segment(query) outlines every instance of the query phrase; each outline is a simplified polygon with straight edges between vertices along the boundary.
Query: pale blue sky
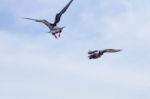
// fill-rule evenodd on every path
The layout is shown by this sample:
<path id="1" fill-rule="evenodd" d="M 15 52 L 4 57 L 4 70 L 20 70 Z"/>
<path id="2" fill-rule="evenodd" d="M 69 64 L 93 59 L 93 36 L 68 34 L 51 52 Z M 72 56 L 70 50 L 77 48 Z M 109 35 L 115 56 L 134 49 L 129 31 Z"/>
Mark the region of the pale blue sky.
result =
<path id="1" fill-rule="evenodd" d="M 149 43 L 150 41 L 150 0 L 74 0 L 74 1 L 68 10 L 63 16 L 59 26 L 67 26 L 62 33 L 61 38 L 57 40 L 48 33 L 48 28 L 41 24 L 21 19 L 21 17 L 42 18 L 40 19 L 46 18 L 52 23 L 56 13 L 70 0 L 1 0 L 0 3 L 0 54 L 0 99 L 150 99 L 150 53 L 149 55 L 150 47 Z M 101 59 L 93 60 L 89 60 L 86 53 L 90 50 L 99 49 L 103 49 L 105 48 L 119 48 L 124 50 L 122 52 L 114 54 L 105 54 Z"/>

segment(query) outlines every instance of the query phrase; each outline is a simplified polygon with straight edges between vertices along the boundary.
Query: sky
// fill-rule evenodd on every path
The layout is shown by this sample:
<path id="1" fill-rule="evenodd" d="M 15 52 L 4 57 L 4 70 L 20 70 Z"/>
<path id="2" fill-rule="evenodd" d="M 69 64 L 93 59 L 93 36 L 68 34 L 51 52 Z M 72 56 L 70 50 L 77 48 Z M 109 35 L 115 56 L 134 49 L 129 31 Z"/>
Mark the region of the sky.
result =
<path id="1" fill-rule="evenodd" d="M 61 35 L 61 38 L 57 40 L 50 34 L 48 34 L 48 28 L 42 24 L 22 19 L 22 17 L 28 17 L 42 19 L 46 19 L 53 23 L 55 16 L 55 14 L 59 12 L 69 0 L 0 0 L 0 78 L 0 99 L 150 99 L 150 56 L 149 52 L 150 48 L 149 42 L 150 42 L 150 0 L 74 0 L 73 2 L 67 11 L 62 17 L 59 26 L 66 26 Z M 94 60 L 90 60 L 89 61 L 87 51 L 96 49 L 100 50 L 107 48 L 112 48 L 121 49 L 124 51 L 113 54 L 105 54 L 100 59 Z"/>

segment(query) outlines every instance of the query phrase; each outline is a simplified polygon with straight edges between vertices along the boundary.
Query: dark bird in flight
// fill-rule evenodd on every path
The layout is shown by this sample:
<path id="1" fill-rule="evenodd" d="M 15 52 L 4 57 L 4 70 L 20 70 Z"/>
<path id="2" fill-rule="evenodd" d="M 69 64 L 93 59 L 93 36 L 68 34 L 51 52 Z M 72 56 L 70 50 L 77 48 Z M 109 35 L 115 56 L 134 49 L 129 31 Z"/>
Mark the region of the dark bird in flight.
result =
<path id="1" fill-rule="evenodd" d="M 121 49 L 103 49 L 105 50 L 101 50 L 97 51 L 99 50 L 90 51 L 88 52 L 89 56 L 88 55 L 89 59 L 95 59 L 99 58 L 105 53 L 113 53 L 121 51 Z"/>
<path id="2" fill-rule="evenodd" d="M 60 21 L 62 14 L 64 14 L 70 5 L 73 1 L 74 0 L 70 0 L 70 1 L 60 12 L 56 14 L 55 18 L 54 23 L 51 23 L 44 19 L 37 19 L 27 18 L 23 18 L 25 19 L 32 20 L 36 22 L 40 22 L 44 24 L 48 27 L 50 31 L 47 33 L 52 33 L 52 34 L 57 40 L 57 35 L 56 35 L 57 33 L 59 38 L 60 37 L 60 33 L 61 33 L 64 27 L 58 27 L 57 25 Z"/>

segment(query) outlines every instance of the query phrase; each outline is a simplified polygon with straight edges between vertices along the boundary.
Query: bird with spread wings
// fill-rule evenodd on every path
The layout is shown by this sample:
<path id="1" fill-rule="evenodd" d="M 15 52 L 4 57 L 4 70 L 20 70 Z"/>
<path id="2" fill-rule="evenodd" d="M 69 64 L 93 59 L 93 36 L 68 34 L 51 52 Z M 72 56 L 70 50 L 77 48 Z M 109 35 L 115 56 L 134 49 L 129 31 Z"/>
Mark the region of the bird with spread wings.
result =
<path id="1" fill-rule="evenodd" d="M 36 22 L 39 22 L 44 24 L 48 27 L 50 31 L 47 33 L 52 33 L 53 36 L 57 39 L 59 37 L 60 37 L 60 33 L 61 33 L 64 27 L 58 27 L 57 25 L 60 21 L 61 17 L 66 11 L 70 5 L 73 1 L 74 0 L 70 0 L 70 1 L 60 12 L 56 14 L 55 19 L 53 23 L 51 23 L 44 19 L 39 19 L 27 18 L 23 18 L 25 19 L 32 20 Z M 58 34 L 58 37 L 57 36 L 56 34 Z"/>
<path id="2" fill-rule="evenodd" d="M 95 59 L 99 58 L 105 53 L 113 53 L 123 51 L 120 49 L 106 49 L 102 50 L 98 50 L 90 51 L 88 52 L 89 56 L 88 55 L 89 59 Z"/>

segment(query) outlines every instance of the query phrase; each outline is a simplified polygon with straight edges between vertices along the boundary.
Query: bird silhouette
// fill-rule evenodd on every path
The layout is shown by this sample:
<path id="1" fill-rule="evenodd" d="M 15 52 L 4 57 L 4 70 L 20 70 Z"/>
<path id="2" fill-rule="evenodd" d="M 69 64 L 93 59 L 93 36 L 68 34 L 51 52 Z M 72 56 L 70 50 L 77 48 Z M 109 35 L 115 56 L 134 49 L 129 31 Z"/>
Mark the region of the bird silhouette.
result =
<path id="1" fill-rule="evenodd" d="M 37 22 L 43 23 L 44 24 L 48 27 L 50 31 L 47 33 L 52 33 L 53 36 L 57 39 L 59 37 L 60 37 L 60 33 L 62 32 L 63 28 L 66 28 L 64 27 L 58 27 L 57 25 L 60 21 L 61 17 L 66 11 L 70 5 L 73 1 L 74 0 L 70 0 L 70 1 L 60 12 L 56 14 L 55 19 L 53 23 L 51 23 L 44 19 L 37 19 L 29 18 L 25 18 L 23 19 L 31 20 Z M 58 37 L 57 36 L 56 34 L 58 34 Z"/>
<path id="2" fill-rule="evenodd" d="M 90 51 L 88 52 L 89 56 L 88 55 L 89 59 L 95 59 L 99 58 L 105 53 L 113 53 L 118 52 L 123 50 L 119 49 L 105 49 L 103 50 L 98 50 Z"/>

